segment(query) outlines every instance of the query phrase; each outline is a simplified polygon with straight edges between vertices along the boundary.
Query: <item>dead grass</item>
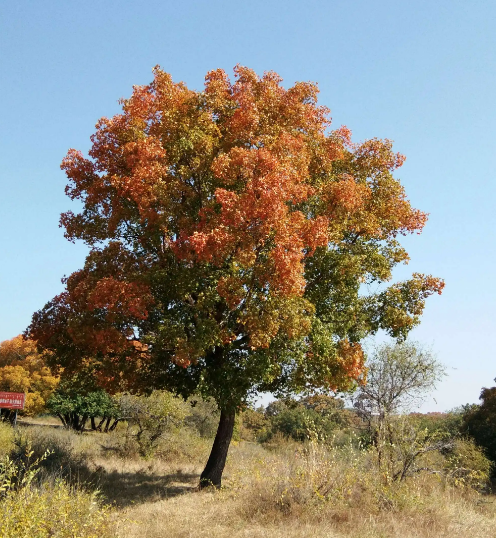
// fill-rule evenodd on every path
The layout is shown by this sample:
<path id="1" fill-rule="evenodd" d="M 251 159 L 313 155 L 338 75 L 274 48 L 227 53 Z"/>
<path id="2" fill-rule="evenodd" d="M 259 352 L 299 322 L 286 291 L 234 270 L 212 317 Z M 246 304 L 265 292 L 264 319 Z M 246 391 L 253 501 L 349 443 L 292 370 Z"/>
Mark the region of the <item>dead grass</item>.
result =
<path id="1" fill-rule="evenodd" d="M 43 426 L 55 426 L 59 428 L 63 427 L 61 422 L 58 418 L 48 415 L 43 415 L 36 417 L 19 417 L 18 422 L 19 425 L 30 426 L 30 425 Z"/>
<path id="2" fill-rule="evenodd" d="M 257 444 L 242 442 L 232 446 L 221 491 L 197 491 L 199 476 L 211 443 L 184 431 L 163 441 L 155 458 L 148 460 L 138 458 L 123 430 L 114 435 L 92 433 L 79 435 L 50 428 L 25 428 L 26 435 L 32 435 L 39 447 L 52 443 L 61 453 L 65 450 L 77 463 L 82 461 L 90 474 L 92 487 L 100 490 L 106 500 L 113 505 L 112 518 L 117 538 L 190 538 L 295 537 L 324 538 L 486 538 L 496 535 L 496 498 L 480 495 L 469 489 L 457 488 L 432 475 L 421 475 L 395 487 L 384 486 L 382 477 L 375 472 L 371 456 L 350 447 L 329 450 L 320 446 L 283 443 L 268 450 Z"/>
<path id="3" fill-rule="evenodd" d="M 494 498 L 483 497 L 471 491 L 452 488 L 434 477 L 425 475 L 389 493 L 389 500 L 380 497 L 382 487 L 364 484 L 366 478 L 350 483 L 347 492 L 342 488 L 351 475 L 346 476 L 345 464 L 349 466 L 350 461 L 332 462 L 336 473 L 334 487 L 342 492 L 337 496 L 334 491 L 326 499 L 314 494 L 313 478 L 323 479 L 317 454 L 301 455 L 292 444 L 276 452 L 268 452 L 258 445 L 242 444 L 233 448 L 226 471 L 225 486 L 221 491 L 198 492 L 194 490 L 200 473 L 190 468 L 188 474 L 169 475 L 169 484 L 164 486 L 162 498 L 124 506 L 116 515 L 118 537 L 142 537 L 157 538 L 166 535 L 171 538 L 199 537 L 228 538 L 249 537 L 374 538 L 483 538 L 496 535 L 496 511 L 493 504 Z M 363 468 L 355 463 L 355 471 L 364 472 Z"/>

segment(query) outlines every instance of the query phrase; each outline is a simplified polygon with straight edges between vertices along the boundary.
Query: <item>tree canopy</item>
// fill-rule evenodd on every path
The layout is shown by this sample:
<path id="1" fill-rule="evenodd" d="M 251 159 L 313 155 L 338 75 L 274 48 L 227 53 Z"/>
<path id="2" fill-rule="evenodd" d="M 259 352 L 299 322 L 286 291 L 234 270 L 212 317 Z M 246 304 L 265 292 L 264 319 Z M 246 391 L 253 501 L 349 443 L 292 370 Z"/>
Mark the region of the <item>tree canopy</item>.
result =
<path id="1" fill-rule="evenodd" d="M 469 405 L 465 406 L 462 428 L 463 433 L 470 435 L 478 445 L 484 448 L 487 456 L 493 463 L 496 463 L 496 387 L 483 388 L 480 395 L 481 405 Z M 496 478 L 496 466 L 493 466 L 493 478 Z"/>
<path id="2" fill-rule="evenodd" d="M 36 343 L 25 339 L 21 335 L 0 343 L 0 390 L 5 391 L 26 393 L 25 407 L 21 414 L 32 415 L 44 410 L 46 402 L 58 384 L 58 377 L 53 375 L 46 362 L 46 354 L 38 354 Z"/>
<path id="3" fill-rule="evenodd" d="M 434 356 L 430 351 L 423 349 L 418 343 L 407 341 L 392 345 L 384 344 L 376 348 L 368 360 L 367 385 L 360 387 L 355 399 L 355 407 L 361 416 L 369 421 L 375 414 L 383 420 L 402 410 L 404 411 L 421 403 L 428 393 L 433 391 L 436 385 L 445 375 L 445 368 Z"/>
<path id="4" fill-rule="evenodd" d="M 204 91 L 192 91 L 156 66 L 152 84 L 134 87 L 132 97 L 121 101 L 123 113 L 98 121 L 88 158 L 72 148 L 61 165 L 69 178 L 66 194 L 83 205 L 80 213 L 64 212 L 60 222 L 69 241 L 82 240 L 92 248 L 83 267 L 64 280 L 67 289 L 34 315 L 29 331 L 43 349 L 53 350 L 56 363 L 68 373 L 90 368 L 101 385 L 117 390 L 167 388 L 186 396 L 195 393 L 214 398 L 220 408 L 231 415 L 252 392 L 269 391 L 278 394 L 308 390 L 351 390 L 363 377 L 365 370 L 361 339 L 382 329 L 396 337 L 404 337 L 419 321 L 427 296 L 441 292 L 444 284 L 440 279 L 415 273 L 411 279 L 368 293 L 367 284 L 389 282 L 394 266 L 409 259 L 398 237 L 422 231 L 427 215 L 411 207 L 401 184 L 393 175 L 405 158 L 392 150 L 392 141 L 375 139 L 355 144 L 347 127 L 331 130 L 329 110 L 317 104 L 317 84 L 300 82 L 285 90 L 277 73 L 267 72 L 261 77 L 246 67 L 236 66 L 234 82 L 221 69 L 207 73 Z"/>

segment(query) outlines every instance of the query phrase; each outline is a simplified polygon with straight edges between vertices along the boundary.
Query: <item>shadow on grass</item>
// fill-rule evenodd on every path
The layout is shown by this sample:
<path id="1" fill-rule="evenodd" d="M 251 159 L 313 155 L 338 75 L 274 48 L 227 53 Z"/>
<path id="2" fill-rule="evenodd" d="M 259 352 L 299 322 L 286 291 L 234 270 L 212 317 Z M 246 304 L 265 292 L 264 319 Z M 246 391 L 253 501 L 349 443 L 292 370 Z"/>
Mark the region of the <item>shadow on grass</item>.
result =
<path id="1" fill-rule="evenodd" d="M 164 475 L 147 473 L 142 471 L 132 472 L 99 472 L 98 483 L 98 488 L 104 496 L 106 500 L 120 508 L 141 503 L 156 501 L 181 495 L 195 491 L 199 482 L 199 474 L 194 474 L 179 472 Z"/>
<path id="2" fill-rule="evenodd" d="M 161 500 L 192 492 L 197 488 L 200 476 L 198 473 L 185 472 L 181 470 L 174 471 L 150 465 L 146 468 L 141 467 L 145 462 L 135 462 L 131 464 L 141 466 L 136 468 L 115 468 L 115 464 L 120 461 L 119 455 L 122 449 L 114 447 L 106 447 L 95 437 L 94 441 L 110 458 L 109 462 L 110 468 L 104 463 L 98 466 L 93 458 L 98 452 L 92 453 L 93 447 L 79 444 L 85 437 L 66 430 L 42 427 L 19 428 L 14 443 L 14 447 L 10 455 L 13 460 L 28 469 L 33 464 L 40 469 L 35 479 L 40 485 L 46 481 L 64 480 L 73 486 L 89 490 L 99 489 L 106 501 L 120 507 Z"/>

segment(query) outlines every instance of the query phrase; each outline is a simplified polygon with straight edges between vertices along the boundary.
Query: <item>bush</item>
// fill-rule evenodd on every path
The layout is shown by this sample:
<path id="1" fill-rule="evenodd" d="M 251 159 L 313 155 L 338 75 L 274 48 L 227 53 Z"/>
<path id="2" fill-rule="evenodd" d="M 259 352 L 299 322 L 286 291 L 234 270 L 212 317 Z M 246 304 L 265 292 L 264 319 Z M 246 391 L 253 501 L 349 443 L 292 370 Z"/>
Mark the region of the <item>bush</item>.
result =
<path id="1" fill-rule="evenodd" d="M 10 424 L 0 421 L 0 458 L 10 453 L 14 445 L 13 443 L 14 439 L 14 431 Z"/>
<path id="2" fill-rule="evenodd" d="M 106 422 L 104 429 L 107 431 L 114 429 L 118 422 L 119 408 L 115 400 L 103 390 L 93 390 L 90 392 L 86 392 L 76 385 L 72 385 L 65 382 L 53 393 L 47 403 L 47 408 L 51 414 L 58 417 L 61 421 L 64 427 L 79 431 L 83 431 L 89 418 L 90 419 L 91 429 L 100 431 Z M 100 419 L 98 426 L 95 420 L 98 416 Z M 113 425 L 110 424 L 113 418 Z"/>
<path id="3" fill-rule="evenodd" d="M 188 401 L 190 406 L 185 417 L 184 424 L 197 432 L 202 437 L 207 438 L 211 438 L 215 437 L 219 422 L 219 418 L 220 414 L 216 404 L 211 401 L 207 401 L 200 398 L 195 398 Z"/>
<path id="4" fill-rule="evenodd" d="M 158 445 L 160 439 L 165 433 L 178 427 L 183 421 L 186 415 L 186 404 L 180 399 L 165 391 L 155 391 L 149 396 L 122 395 L 119 400 L 120 407 L 122 416 L 128 421 L 128 435 L 135 439 L 139 447 L 139 454 L 143 457 L 149 457 L 153 455 Z"/>
<path id="5" fill-rule="evenodd" d="M 51 428 L 34 427 L 29 429 L 19 430 L 16 434 L 14 440 L 14 447 L 11 453 L 11 458 L 19 464 L 28 465 L 32 462 L 38 460 L 41 474 L 44 478 L 56 476 L 60 478 L 70 479 L 76 482 L 84 481 L 91 475 L 85 460 L 84 454 L 74 450 L 73 437 L 80 438 L 75 433 Z"/>
<path id="6" fill-rule="evenodd" d="M 268 421 L 268 425 L 258 438 L 263 441 L 270 441 L 274 435 L 281 434 L 296 441 L 303 441 L 311 439 L 320 440 L 328 440 L 335 436 L 340 430 L 348 428 L 352 422 L 350 412 L 344 409 L 343 401 L 323 395 L 303 398 L 297 401 L 289 399 L 271 402 L 264 411 Z"/>
<path id="7" fill-rule="evenodd" d="M 463 422 L 463 432 L 473 438 L 477 444 L 484 449 L 487 456 L 492 462 L 496 463 L 496 386 L 489 388 L 483 388 L 480 395 L 481 405 L 466 406 Z M 496 482 L 496 475 L 493 474 L 493 478 Z M 496 470 L 495 466 L 492 470 Z"/>
<path id="8" fill-rule="evenodd" d="M 241 439 L 249 441 L 258 441 L 268 438 L 268 430 L 270 426 L 270 420 L 265 416 L 263 407 L 257 410 L 249 408 L 242 411 L 239 416 L 240 417 L 239 434 Z"/>
<path id="9" fill-rule="evenodd" d="M 445 452 L 445 470 L 449 479 L 453 481 L 456 486 L 466 486 L 478 490 L 484 490 L 487 488 L 493 464 L 485 455 L 483 450 L 475 444 L 473 440 L 469 439 L 456 439 L 451 449 Z"/>
<path id="10" fill-rule="evenodd" d="M 15 462 L 6 456 L 0 463 L 0 537 L 5 538 L 103 538 L 111 535 L 108 521 L 109 509 L 100 505 L 96 493 L 87 493 L 69 486 L 61 480 L 46 483 L 36 488 L 33 480 L 38 473 L 37 464 L 44 459 L 27 464 Z M 34 454 L 27 452 L 27 458 L 31 458 Z"/>
<path id="11" fill-rule="evenodd" d="M 109 508 L 99 506 L 98 500 L 96 495 L 71 488 L 63 482 L 58 482 L 53 485 L 41 489 L 31 488 L 10 494 L 0 502 L 0 537 L 5 538 L 102 538 L 106 536 L 111 536 L 108 520 Z"/>

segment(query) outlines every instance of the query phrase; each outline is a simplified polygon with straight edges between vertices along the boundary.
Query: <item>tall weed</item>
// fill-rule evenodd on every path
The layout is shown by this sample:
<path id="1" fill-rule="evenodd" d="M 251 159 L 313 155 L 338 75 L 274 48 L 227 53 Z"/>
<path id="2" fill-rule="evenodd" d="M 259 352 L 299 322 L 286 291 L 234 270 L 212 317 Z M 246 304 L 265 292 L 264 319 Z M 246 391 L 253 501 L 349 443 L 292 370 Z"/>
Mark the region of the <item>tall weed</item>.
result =
<path id="1" fill-rule="evenodd" d="M 60 479 L 46 480 L 40 483 L 34 480 L 39 473 L 41 464 L 51 455 L 48 450 L 39 458 L 33 460 L 34 454 L 27 442 L 24 456 L 16 461 L 7 456 L 0 460 L 0 537 L 5 538 L 103 538 L 112 536 L 109 521 L 109 508 L 100 504 L 97 493 L 89 493 L 70 486 Z"/>

